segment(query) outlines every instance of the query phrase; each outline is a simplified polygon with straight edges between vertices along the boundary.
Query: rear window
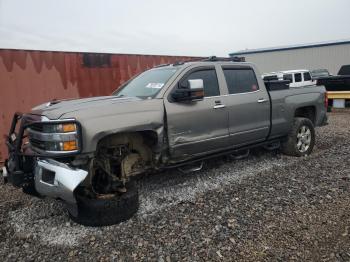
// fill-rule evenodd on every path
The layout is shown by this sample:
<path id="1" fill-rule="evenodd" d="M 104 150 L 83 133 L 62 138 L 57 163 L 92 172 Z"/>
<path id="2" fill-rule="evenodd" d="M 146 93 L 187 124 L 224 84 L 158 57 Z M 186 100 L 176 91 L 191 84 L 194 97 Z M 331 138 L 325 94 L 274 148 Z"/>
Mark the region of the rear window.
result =
<path id="1" fill-rule="evenodd" d="M 237 69 L 223 68 L 224 73 L 229 93 L 231 94 L 244 93 L 251 92 L 259 90 L 259 89 L 255 75 L 254 71 L 251 69 Z"/>
<path id="2" fill-rule="evenodd" d="M 302 80 L 302 78 L 301 73 L 297 73 L 294 75 L 295 81 L 296 82 L 301 82 Z"/>
<path id="3" fill-rule="evenodd" d="M 326 77 L 330 75 L 327 69 L 314 69 L 316 70 L 312 70 L 311 73 L 312 78 L 322 77 L 324 76 Z"/>
<path id="4" fill-rule="evenodd" d="M 340 69 L 338 73 L 338 75 L 350 75 L 350 65 L 343 65 Z"/>
<path id="5" fill-rule="evenodd" d="M 304 74 L 303 72 L 304 80 L 305 81 L 311 81 L 311 77 L 310 73 L 306 72 Z"/>

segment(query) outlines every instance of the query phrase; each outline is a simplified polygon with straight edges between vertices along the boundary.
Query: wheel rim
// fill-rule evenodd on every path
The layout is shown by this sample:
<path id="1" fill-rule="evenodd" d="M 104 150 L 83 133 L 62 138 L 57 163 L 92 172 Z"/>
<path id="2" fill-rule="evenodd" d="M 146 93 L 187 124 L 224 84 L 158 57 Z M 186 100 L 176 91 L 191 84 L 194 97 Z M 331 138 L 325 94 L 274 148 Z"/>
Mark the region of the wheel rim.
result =
<path id="1" fill-rule="evenodd" d="M 297 149 L 302 153 L 306 152 L 310 147 L 312 136 L 312 134 L 310 128 L 307 126 L 304 125 L 300 127 L 300 128 L 297 135 Z"/>

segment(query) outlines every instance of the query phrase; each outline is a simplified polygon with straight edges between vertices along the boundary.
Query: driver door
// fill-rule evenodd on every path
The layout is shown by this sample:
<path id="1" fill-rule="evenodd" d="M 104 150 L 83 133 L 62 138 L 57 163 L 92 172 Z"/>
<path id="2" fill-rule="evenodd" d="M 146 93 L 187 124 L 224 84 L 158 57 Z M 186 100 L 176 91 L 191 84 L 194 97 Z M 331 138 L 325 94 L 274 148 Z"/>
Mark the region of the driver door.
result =
<path id="1" fill-rule="evenodd" d="M 200 155 L 221 149 L 227 145 L 229 135 L 228 128 L 228 112 L 223 102 L 218 81 L 216 70 L 214 66 L 208 66 L 193 69 L 188 71 L 181 79 L 174 88 L 179 88 L 179 82 L 195 79 L 202 79 L 204 86 L 204 96 L 203 100 L 197 101 L 189 101 L 177 102 L 170 99 L 165 99 L 165 104 L 169 144 L 172 158 L 185 158 L 191 156 Z"/>

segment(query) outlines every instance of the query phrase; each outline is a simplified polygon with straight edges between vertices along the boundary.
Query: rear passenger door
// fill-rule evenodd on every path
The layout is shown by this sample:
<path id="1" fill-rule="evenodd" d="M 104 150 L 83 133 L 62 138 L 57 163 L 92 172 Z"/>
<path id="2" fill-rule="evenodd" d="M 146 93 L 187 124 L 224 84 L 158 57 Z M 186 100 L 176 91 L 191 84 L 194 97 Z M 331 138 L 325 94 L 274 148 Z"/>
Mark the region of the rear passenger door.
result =
<path id="1" fill-rule="evenodd" d="M 259 142 L 265 140 L 268 136 L 270 125 L 270 107 L 269 96 L 264 86 L 260 87 L 253 68 L 246 66 L 222 66 L 222 69 L 228 91 L 228 93 L 225 97 L 224 102 L 227 108 L 229 116 L 229 140 L 231 145 L 236 146 Z M 262 81 L 259 82 L 263 85 Z"/>

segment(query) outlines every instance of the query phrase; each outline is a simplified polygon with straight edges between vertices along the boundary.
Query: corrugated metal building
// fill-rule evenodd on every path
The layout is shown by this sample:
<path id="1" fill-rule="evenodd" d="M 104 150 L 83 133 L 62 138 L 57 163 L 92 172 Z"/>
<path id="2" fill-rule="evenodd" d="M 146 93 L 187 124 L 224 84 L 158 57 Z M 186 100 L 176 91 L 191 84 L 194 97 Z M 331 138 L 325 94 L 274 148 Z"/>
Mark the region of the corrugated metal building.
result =
<path id="1" fill-rule="evenodd" d="M 118 54 L 86 53 L 43 51 L 17 50 L 6 50 L 2 49 L 0 52 L 0 166 L 6 156 L 5 146 L 3 136 L 8 132 L 13 113 L 16 111 L 27 112 L 34 106 L 54 99 L 75 98 L 104 95 L 108 95 L 124 82 L 136 74 L 160 64 L 171 63 L 192 59 L 191 57 L 171 56 Z"/>
<path id="2" fill-rule="evenodd" d="M 341 66 L 345 64 L 350 64 L 350 40 L 343 40 L 341 41 L 334 41 L 311 44 L 298 45 L 268 48 L 244 50 L 231 53 L 230 56 L 234 56 L 245 57 L 247 62 L 251 62 L 256 63 L 262 73 L 285 70 L 300 69 L 328 69 L 331 74 L 337 74 Z"/>

